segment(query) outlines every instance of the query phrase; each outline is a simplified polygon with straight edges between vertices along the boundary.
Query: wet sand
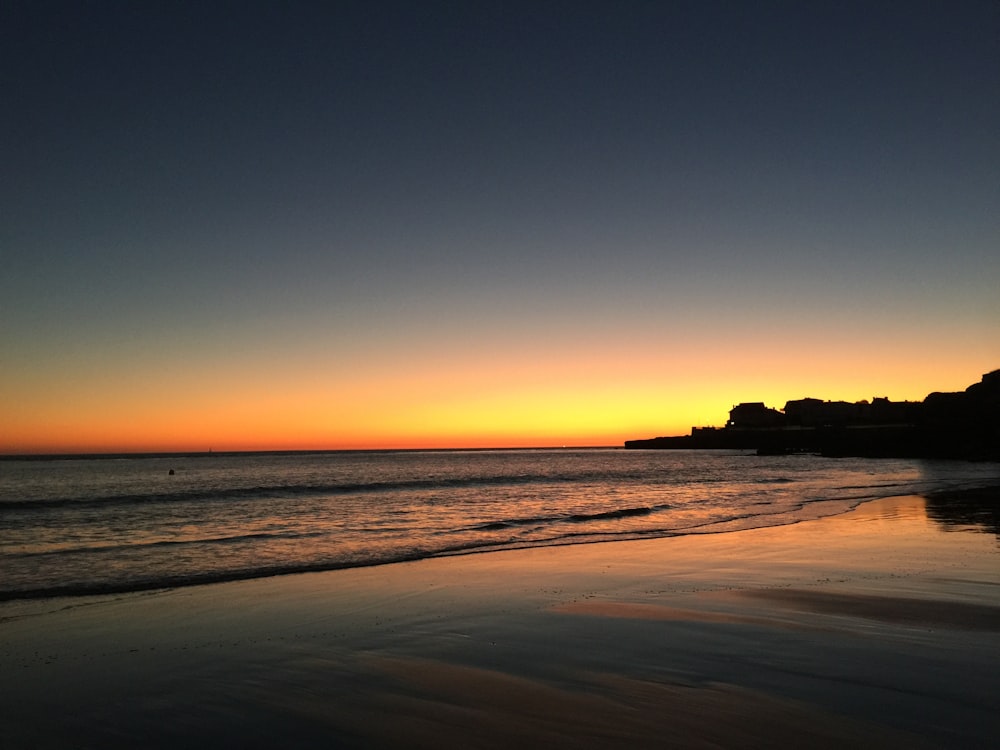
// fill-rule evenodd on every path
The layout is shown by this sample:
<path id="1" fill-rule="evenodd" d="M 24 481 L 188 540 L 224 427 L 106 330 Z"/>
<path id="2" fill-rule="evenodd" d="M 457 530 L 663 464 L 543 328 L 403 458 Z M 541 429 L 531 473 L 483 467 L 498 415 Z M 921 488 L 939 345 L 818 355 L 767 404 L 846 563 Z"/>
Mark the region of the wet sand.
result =
<path id="1" fill-rule="evenodd" d="M 1000 538 L 992 520 L 1000 491 L 973 498 L 895 498 L 866 504 L 848 514 L 786 527 L 646 541 L 503 552 L 114 597 L 5 603 L 0 608 L 0 722 L 7 747 L 206 747 L 215 745 L 254 747 L 507 747 L 514 743 L 560 747 L 992 747 L 1000 727 Z"/>

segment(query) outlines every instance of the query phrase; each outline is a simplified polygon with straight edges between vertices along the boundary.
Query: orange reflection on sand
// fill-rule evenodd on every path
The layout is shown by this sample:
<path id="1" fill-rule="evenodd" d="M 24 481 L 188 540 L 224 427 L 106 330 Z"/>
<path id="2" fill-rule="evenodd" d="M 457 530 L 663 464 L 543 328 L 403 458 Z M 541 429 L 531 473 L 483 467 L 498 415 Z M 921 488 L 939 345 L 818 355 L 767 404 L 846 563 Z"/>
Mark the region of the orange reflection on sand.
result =
<path id="1" fill-rule="evenodd" d="M 730 612 L 712 611 L 704 609 L 686 609 L 646 603 L 611 601 L 589 600 L 566 603 L 553 607 L 550 611 L 569 614 L 631 619 L 665 621 L 736 623 L 775 626 L 774 620 L 760 617 L 753 617 Z"/>

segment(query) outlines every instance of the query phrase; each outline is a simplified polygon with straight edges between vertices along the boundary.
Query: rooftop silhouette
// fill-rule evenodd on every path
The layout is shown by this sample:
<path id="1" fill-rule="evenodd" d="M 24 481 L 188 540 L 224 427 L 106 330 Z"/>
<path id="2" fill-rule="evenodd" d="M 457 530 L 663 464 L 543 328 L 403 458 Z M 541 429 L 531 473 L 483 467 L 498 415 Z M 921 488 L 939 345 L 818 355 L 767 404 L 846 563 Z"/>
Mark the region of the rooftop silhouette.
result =
<path id="1" fill-rule="evenodd" d="M 982 380 L 957 393 L 933 392 L 920 402 L 896 402 L 884 397 L 854 403 L 807 398 L 789 401 L 779 410 L 758 402 L 741 403 L 734 406 L 724 427 L 693 427 L 690 435 L 625 441 L 625 448 L 702 449 L 720 448 L 753 449 L 762 454 L 808 452 L 831 456 L 944 458 L 1000 460 L 1000 373 L 999 369 L 983 375 Z"/>

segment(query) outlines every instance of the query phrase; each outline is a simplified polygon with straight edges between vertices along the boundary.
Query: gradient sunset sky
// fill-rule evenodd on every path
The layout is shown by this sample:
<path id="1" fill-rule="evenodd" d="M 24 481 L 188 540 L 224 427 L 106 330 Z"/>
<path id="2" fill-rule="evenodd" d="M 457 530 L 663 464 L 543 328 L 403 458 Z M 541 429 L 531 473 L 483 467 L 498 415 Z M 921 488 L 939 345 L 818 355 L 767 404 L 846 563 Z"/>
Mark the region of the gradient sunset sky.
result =
<path id="1" fill-rule="evenodd" d="M 723 423 L 733 403 L 759 400 L 779 408 L 790 398 L 919 400 L 932 390 L 961 390 L 1000 365 L 1000 8 L 994 0 L 943 2 L 628 2 L 56 2 L 9 0 L 0 5 L 0 452 L 604 445 Z"/>

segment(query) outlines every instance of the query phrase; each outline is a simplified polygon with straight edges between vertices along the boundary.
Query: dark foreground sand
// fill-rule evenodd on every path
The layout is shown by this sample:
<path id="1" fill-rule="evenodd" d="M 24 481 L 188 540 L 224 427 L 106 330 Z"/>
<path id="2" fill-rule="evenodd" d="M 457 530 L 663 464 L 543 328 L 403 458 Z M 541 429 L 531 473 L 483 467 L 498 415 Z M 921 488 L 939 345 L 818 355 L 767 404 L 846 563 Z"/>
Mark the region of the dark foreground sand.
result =
<path id="1" fill-rule="evenodd" d="M 870 503 L 842 516 L 786 527 L 716 535 L 488 554 L 117 597 L 10 603 L 0 606 L 0 735 L 3 747 L 511 747 L 890 747 L 995 747 L 1000 733 L 1000 546 L 992 513 L 1000 494 L 991 492 L 963 502 L 905 497 Z"/>

